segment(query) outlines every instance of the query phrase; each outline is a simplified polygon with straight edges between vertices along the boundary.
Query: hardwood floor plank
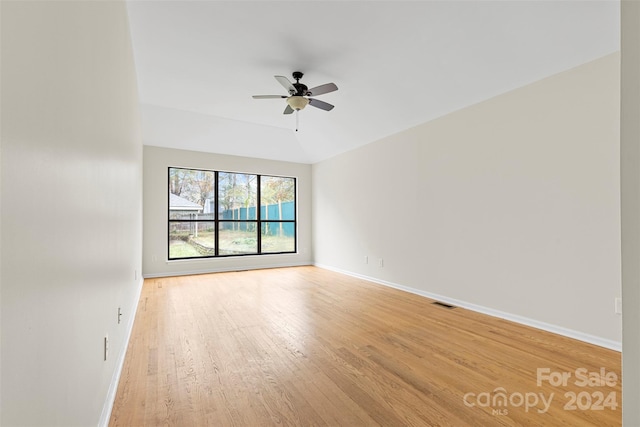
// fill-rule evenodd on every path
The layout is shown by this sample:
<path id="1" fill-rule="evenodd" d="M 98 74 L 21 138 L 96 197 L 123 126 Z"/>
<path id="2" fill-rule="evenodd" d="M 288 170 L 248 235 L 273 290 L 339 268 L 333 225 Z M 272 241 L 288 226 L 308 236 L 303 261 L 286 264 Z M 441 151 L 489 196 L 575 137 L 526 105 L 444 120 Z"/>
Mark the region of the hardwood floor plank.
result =
<path id="1" fill-rule="evenodd" d="M 429 299 L 313 267 L 292 268 L 151 279 L 145 281 L 109 426 L 383 426 L 616 426 L 621 424 L 620 353 L 460 308 L 448 309 L 433 304 Z M 602 369 L 618 377 L 611 385 L 577 386 L 577 368 L 594 374 Z M 566 384 L 537 383 L 538 368 L 555 375 L 572 375 Z M 616 408 L 589 409 L 600 392 L 615 397 Z M 575 409 L 569 406 L 572 392 L 576 396 Z"/>

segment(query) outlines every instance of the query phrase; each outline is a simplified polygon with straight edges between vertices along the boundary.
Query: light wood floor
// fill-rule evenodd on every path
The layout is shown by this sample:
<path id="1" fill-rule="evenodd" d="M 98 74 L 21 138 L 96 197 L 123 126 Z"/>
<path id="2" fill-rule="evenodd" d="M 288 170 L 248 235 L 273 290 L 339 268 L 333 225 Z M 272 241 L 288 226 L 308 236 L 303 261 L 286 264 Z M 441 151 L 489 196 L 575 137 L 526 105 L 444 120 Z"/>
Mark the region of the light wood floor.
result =
<path id="1" fill-rule="evenodd" d="M 505 425 L 550 426 L 621 426 L 620 353 L 458 308 L 448 309 L 432 304 L 432 300 L 314 267 L 292 268 L 177 277 L 145 280 L 132 334 L 109 426 L 310 426 L 319 425 L 342 426 L 500 426 Z M 537 384 L 537 368 L 548 368 L 551 375 L 572 374 L 565 385 Z M 587 386 L 581 386 L 580 367 L 590 372 L 613 372 L 602 385 Z M 575 409 L 571 409 L 571 392 L 576 395 Z M 507 401 L 493 398 L 504 393 Z"/>

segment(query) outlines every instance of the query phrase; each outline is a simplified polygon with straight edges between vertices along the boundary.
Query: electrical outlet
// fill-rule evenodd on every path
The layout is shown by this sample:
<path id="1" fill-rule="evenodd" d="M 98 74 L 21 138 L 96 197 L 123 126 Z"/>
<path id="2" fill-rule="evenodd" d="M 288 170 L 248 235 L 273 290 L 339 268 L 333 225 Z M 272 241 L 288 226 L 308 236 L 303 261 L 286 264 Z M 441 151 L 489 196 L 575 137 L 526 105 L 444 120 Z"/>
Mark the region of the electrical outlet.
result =
<path id="1" fill-rule="evenodd" d="M 615 298 L 614 302 L 615 304 L 615 313 L 618 314 L 622 314 L 622 299 L 620 298 Z"/>
<path id="2" fill-rule="evenodd" d="M 365 255 L 364 258 L 364 264 L 368 264 L 368 256 Z"/>
<path id="3" fill-rule="evenodd" d="M 107 361 L 109 348 L 109 340 L 108 335 L 105 335 L 104 340 L 104 361 Z"/>
<path id="4" fill-rule="evenodd" d="M 121 322 L 122 312 L 120 307 L 118 307 L 117 314 L 117 323 L 120 324 Z"/>
<path id="5" fill-rule="evenodd" d="M 380 258 L 378 260 L 378 265 L 381 269 L 383 267 L 384 263 L 383 264 L 383 260 L 384 259 Z"/>
<path id="6" fill-rule="evenodd" d="M 134 280 L 138 280 L 138 273 L 136 268 L 134 271 Z"/>

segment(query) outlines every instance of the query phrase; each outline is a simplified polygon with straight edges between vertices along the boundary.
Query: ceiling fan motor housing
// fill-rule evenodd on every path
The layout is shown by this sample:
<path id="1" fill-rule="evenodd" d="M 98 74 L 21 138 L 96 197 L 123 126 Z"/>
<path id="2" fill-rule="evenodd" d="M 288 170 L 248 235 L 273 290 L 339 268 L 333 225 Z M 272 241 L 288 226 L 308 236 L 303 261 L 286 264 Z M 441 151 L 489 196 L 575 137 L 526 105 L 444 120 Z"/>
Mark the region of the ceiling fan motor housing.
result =
<path id="1" fill-rule="evenodd" d="M 295 95 L 299 96 L 303 96 L 307 95 L 308 89 L 306 85 L 299 83 L 299 80 L 303 77 L 303 73 L 299 71 L 295 71 L 291 74 L 296 82 L 291 84 L 295 87 L 296 90 Z"/>
<path id="2" fill-rule="evenodd" d="M 292 83 L 292 85 L 296 88 L 296 92 L 295 95 L 299 96 L 303 96 L 307 95 L 308 89 L 309 88 L 305 85 L 300 83 Z"/>

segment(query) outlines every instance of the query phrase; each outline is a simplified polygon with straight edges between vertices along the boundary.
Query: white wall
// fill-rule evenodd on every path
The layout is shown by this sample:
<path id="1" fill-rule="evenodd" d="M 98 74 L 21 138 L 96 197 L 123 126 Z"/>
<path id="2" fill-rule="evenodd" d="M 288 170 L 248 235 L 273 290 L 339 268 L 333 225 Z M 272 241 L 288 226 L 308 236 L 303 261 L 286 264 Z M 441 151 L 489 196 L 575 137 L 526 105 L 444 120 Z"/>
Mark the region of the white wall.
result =
<path id="1" fill-rule="evenodd" d="M 2 2 L 2 101 L 1 314 L 2 426 L 95 426 L 107 419 L 113 377 L 118 373 L 118 361 L 123 356 L 140 286 L 142 235 L 142 147 L 139 139 L 137 93 L 125 2 Z M 103 362 L 103 336 L 110 337 L 110 358 Z M 117 307 L 122 307 L 124 314 L 121 325 L 117 323 Z"/>
<path id="2" fill-rule="evenodd" d="M 622 50 L 621 77 L 621 181 L 622 213 L 622 284 L 623 306 L 623 350 L 622 354 L 623 376 L 623 426 L 640 426 L 640 349 L 640 171 L 640 87 L 640 3 L 633 1 L 622 1 L 622 33 L 621 46 Z"/>
<path id="3" fill-rule="evenodd" d="M 143 186 L 144 214 L 143 275 L 148 277 L 261 268 L 302 265 L 307 265 L 312 262 L 311 241 L 311 165 L 251 158 L 145 146 L 144 151 L 144 182 Z M 298 254 L 246 256 L 168 261 L 168 223 L 168 167 L 198 168 L 234 172 L 238 172 L 297 177 L 297 211 L 298 227 L 297 232 Z"/>
<path id="4" fill-rule="evenodd" d="M 389 137 L 313 166 L 314 256 L 317 264 L 432 295 L 562 332 L 614 348 L 621 346 L 621 316 L 614 313 L 614 298 L 620 297 L 619 100 L 619 54 L 614 54 Z M 385 260 L 379 268 L 378 258 Z"/>

